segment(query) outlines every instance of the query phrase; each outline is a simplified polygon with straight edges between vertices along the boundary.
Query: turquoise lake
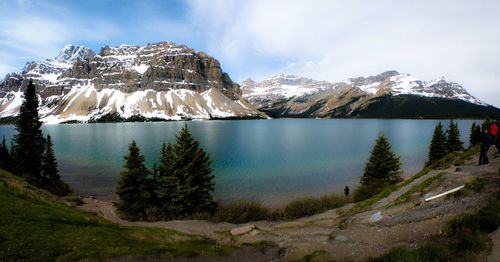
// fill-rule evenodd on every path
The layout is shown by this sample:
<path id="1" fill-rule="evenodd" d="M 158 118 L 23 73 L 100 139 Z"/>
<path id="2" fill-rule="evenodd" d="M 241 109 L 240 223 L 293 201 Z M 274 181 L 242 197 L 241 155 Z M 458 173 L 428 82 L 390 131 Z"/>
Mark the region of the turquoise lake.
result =
<path id="1" fill-rule="evenodd" d="M 42 126 L 44 133 L 49 133 L 53 138 L 60 171 L 63 179 L 69 183 L 76 192 L 85 195 L 94 194 L 100 199 L 115 200 L 114 187 L 120 173 L 129 142 L 134 138 L 145 156 L 149 168 L 158 160 L 159 152 L 163 142 L 173 142 L 176 134 L 185 123 L 212 158 L 216 185 L 214 194 L 215 198 L 224 202 L 244 199 L 256 201 L 271 207 L 278 207 L 295 198 L 309 196 L 317 196 L 331 192 L 342 193 L 346 185 L 353 189 L 358 183 L 370 151 L 379 132 L 385 134 L 392 145 L 394 152 L 400 156 L 405 176 L 418 172 L 425 163 L 433 130 L 439 120 L 392 120 L 370 119 L 276 119 L 272 120 L 248 120 L 122 123 L 47 125 Z M 457 120 L 464 145 L 468 147 L 468 139 L 472 120 Z M 0 134 L 10 139 L 15 131 L 14 126 L 4 125 L 0 127 Z M 442 120 L 444 126 L 448 126 L 449 120 Z"/>

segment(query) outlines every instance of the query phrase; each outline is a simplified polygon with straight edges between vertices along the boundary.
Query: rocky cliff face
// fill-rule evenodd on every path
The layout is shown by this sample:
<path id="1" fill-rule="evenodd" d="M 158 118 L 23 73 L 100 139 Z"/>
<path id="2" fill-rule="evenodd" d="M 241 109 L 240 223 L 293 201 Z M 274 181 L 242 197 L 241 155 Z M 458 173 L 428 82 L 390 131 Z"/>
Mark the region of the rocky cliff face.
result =
<path id="1" fill-rule="evenodd" d="M 23 90 L 31 78 L 37 87 L 42 102 L 40 111 L 45 122 L 85 121 L 93 121 L 111 114 L 123 118 L 138 116 L 146 118 L 174 119 L 211 118 L 260 118 L 266 116 L 241 99 L 241 89 L 227 74 L 223 72 L 218 61 L 204 53 L 195 51 L 185 46 L 167 42 L 162 42 L 143 46 L 122 45 L 117 47 L 103 47 L 98 55 L 86 47 L 66 45 L 55 58 L 43 61 L 27 63 L 21 73 L 8 74 L 0 84 L 0 117 L 7 117 L 17 114 Z"/>
<path id="2" fill-rule="evenodd" d="M 459 84 L 443 78 L 431 81 L 423 81 L 406 74 L 401 74 L 396 71 L 388 71 L 374 76 L 352 78 L 343 82 L 331 83 L 293 76 L 283 75 L 278 75 L 258 83 L 250 79 L 242 82 L 243 97 L 258 108 L 274 117 L 360 117 L 435 118 L 448 116 L 457 117 L 481 117 L 499 115 L 500 111 L 479 100 L 470 94 Z M 367 111 L 377 111 L 377 115 Z M 440 108 L 443 103 L 448 106 Z"/>

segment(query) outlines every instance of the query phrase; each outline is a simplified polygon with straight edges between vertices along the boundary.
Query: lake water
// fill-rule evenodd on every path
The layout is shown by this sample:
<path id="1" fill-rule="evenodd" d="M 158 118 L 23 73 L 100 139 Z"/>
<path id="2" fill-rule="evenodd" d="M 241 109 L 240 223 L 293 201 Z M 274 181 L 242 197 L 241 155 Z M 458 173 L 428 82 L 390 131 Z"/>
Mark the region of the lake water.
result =
<path id="1" fill-rule="evenodd" d="M 228 201 L 245 199 L 259 202 L 271 207 L 277 207 L 292 199 L 307 196 L 316 196 L 331 192 L 343 193 L 343 189 L 346 185 L 353 189 L 358 183 L 370 151 L 379 133 L 384 133 L 392 144 L 394 152 L 401 156 L 402 168 L 406 175 L 416 173 L 422 168 L 427 157 L 428 148 L 437 120 L 391 120 L 369 119 L 277 119 L 273 120 L 246 120 L 170 122 L 85 124 L 49 125 L 42 126 L 44 133 L 50 133 L 54 141 L 54 147 L 62 177 L 72 186 L 77 193 L 86 194 L 94 194 L 99 198 L 108 200 L 116 198 L 113 191 L 124 161 L 123 157 L 127 152 L 127 145 L 132 139 L 136 140 L 146 158 L 149 168 L 158 160 L 159 152 L 163 142 L 173 142 L 176 134 L 185 123 L 212 158 L 216 185 L 214 195 L 217 200 Z M 469 130 L 473 120 L 458 120 L 458 125 L 461 132 L 462 139 L 468 147 Z M 0 126 L 0 134 L 10 139 L 15 131 L 13 126 Z M 444 127 L 448 125 L 448 120 L 443 120 Z"/>

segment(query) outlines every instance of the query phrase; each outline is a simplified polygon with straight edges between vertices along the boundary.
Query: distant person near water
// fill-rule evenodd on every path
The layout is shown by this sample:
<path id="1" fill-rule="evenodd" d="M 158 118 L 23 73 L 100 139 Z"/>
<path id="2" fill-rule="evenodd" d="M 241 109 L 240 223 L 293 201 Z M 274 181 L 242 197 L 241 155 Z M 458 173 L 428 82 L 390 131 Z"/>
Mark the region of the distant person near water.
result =
<path id="1" fill-rule="evenodd" d="M 491 141 L 491 137 L 487 128 L 483 128 L 480 141 L 481 142 L 480 149 L 479 165 L 481 166 L 488 165 L 489 161 L 487 154 L 490 146 Z"/>
<path id="2" fill-rule="evenodd" d="M 348 197 L 350 192 L 350 188 L 347 186 L 345 186 L 344 191 L 345 196 Z"/>

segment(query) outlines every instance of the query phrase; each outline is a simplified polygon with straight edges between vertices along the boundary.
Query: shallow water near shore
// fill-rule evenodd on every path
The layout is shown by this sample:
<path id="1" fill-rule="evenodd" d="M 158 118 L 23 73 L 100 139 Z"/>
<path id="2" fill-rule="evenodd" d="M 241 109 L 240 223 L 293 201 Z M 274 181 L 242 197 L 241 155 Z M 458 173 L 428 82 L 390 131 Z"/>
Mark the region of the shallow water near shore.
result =
<path id="1" fill-rule="evenodd" d="M 242 199 L 256 201 L 270 207 L 278 207 L 293 199 L 300 197 L 324 195 L 331 192 L 342 193 L 346 185 L 353 189 L 358 183 L 370 151 L 379 133 L 384 133 L 391 143 L 395 153 L 401 156 L 402 168 L 406 176 L 418 172 L 425 163 L 433 130 L 439 120 L 336 119 L 275 119 L 273 120 L 244 120 L 169 122 L 44 125 L 42 130 L 53 137 L 55 150 L 61 175 L 72 187 L 78 193 L 85 195 L 93 194 L 103 200 L 115 200 L 114 188 L 124 162 L 123 157 L 127 152 L 127 145 L 132 139 L 136 140 L 146 158 L 149 168 L 158 161 L 160 148 L 163 142 L 174 142 L 175 135 L 185 123 L 212 158 L 216 185 L 214 195 L 216 199 L 224 202 Z M 464 146 L 468 146 L 469 130 L 473 120 L 457 120 Z M 5 125 L 0 127 L 0 133 L 10 139 L 15 131 L 14 126 Z M 448 126 L 449 120 L 442 120 L 444 126 Z"/>

